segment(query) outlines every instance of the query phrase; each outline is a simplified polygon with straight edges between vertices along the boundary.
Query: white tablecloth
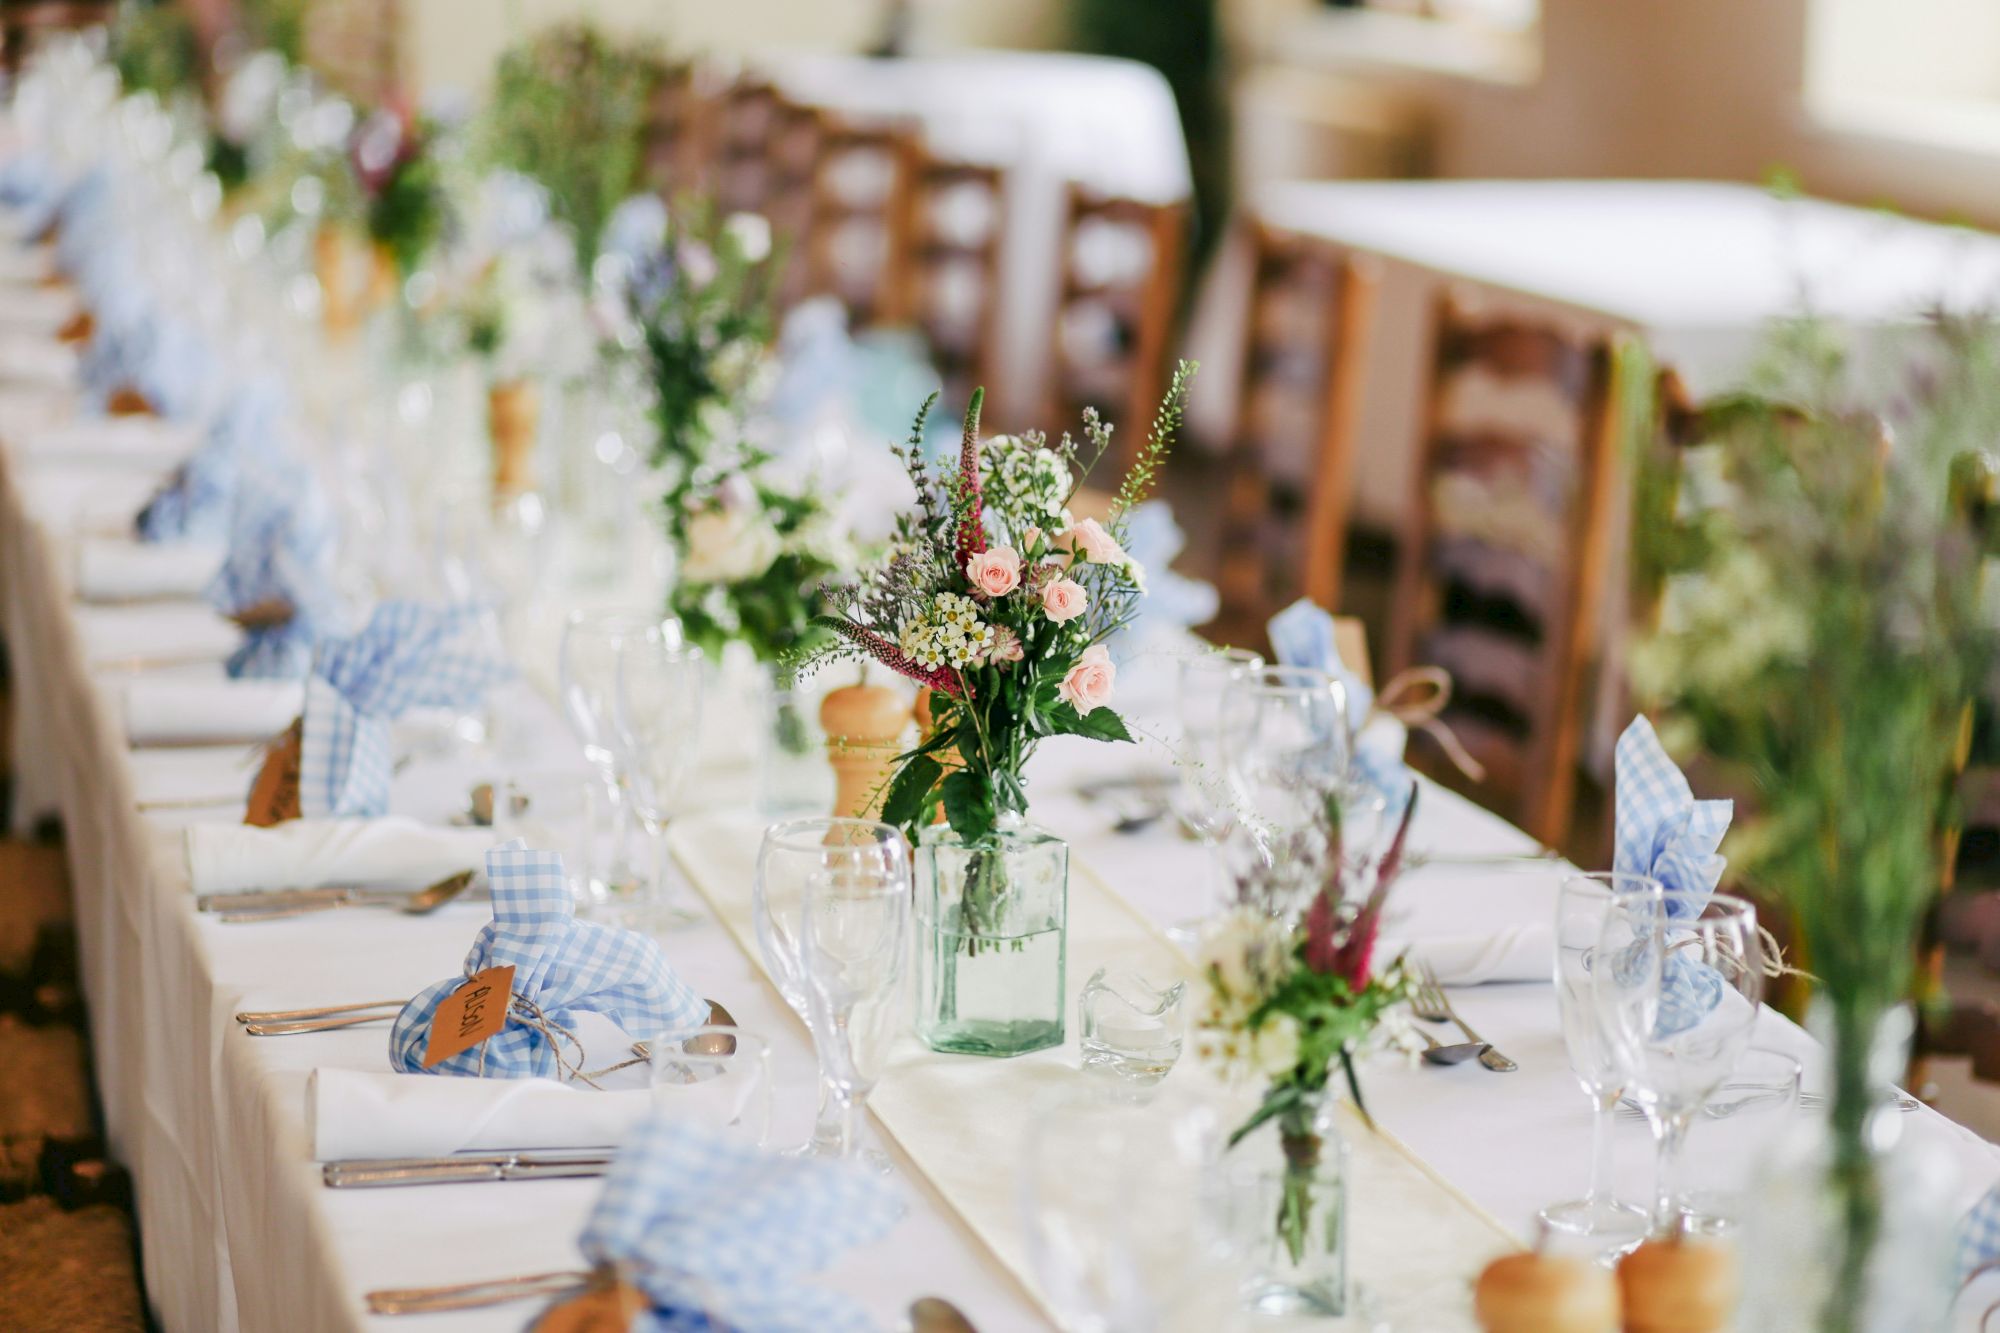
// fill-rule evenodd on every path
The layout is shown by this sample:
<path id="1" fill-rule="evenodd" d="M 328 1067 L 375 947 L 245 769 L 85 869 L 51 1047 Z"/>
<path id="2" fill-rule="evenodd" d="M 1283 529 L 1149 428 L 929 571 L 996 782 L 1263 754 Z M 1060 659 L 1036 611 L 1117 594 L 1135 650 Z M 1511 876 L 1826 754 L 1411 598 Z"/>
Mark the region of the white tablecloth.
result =
<path id="1" fill-rule="evenodd" d="M 574 1238 L 599 1186 L 589 1180 L 344 1192 L 322 1188 L 307 1139 L 305 1079 L 314 1067 L 386 1068 L 384 1028 L 292 1038 L 251 1039 L 231 1019 L 235 1011 L 404 995 L 455 970 L 486 909 L 464 901 L 422 919 L 360 909 L 251 926 L 229 926 L 194 912 L 176 828 L 192 817 L 239 818 L 240 803 L 203 812 L 135 810 L 141 786 L 161 779 L 126 749 L 118 703 L 127 675 L 89 670 L 55 551 L 63 544 L 41 525 L 9 473 L 0 474 L 0 592 L 17 678 L 38 702 L 44 725 L 24 734 L 17 762 L 48 774 L 67 828 L 100 1084 L 115 1152 L 135 1170 L 149 1296 L 168 1330 L 395 1328 L 363 1314 L 361 1295 L 374 1288 L 462 1281 L 575 1266 Z M 1578 1190 L 1585 1163 L 1587 1102 L 1568 1075 L 1548 985 L 1521 984 L 1462 990 L 1456 998 L 1470 1020 L 1522 1064 L 1516 1075 L 1371 1062 L 1366 1071 L 1371 1107 L 1384 1126 L 1476 1205 L 1525 1236 L 1537 1206 Z M 1044 1327 L 1037 1309 L 931 1193 L 905 1170 L 912 1210 L 886 1239 L 844 1258 L 826 1280 L 858 1297 L 888 1327 L 915 1295 L 939 1292 L 960 1304 L 986 1333 Z M 1053 741 L 1031 774 L 1039 816 L 1120 894 L 1162 923 L 1201 907 L 1206 870 L 1198 850 L 1159 828 L 1138 837 L 1111 833 L 1108 813 L 1072 794 L 1075 780 L 1147 764 L 1143 750 Z M 803 1030 L 719 926 L 703 923 L 665 938 L 674 965 L 775 1045 L 779 1138 L 802 1136 L 811 1115 L 814 1065 Z M 419 818 L 444 819 L 475 779 L 539 768 L 580 774 L 552 709 L 523 684 L 495 700 L 511 720 L 508 751 L 415 762 L 397 777 L 392 807 Z M 1549 913 L 1557 871 L 1453 871 L 1442 866 L 1414 873 L 1395 898 L 1389 929 L 1399 938 L 1457 934 Z M 1432 789 L 1420 825 L 1420 846 L 1457 853 L 1526 849 L 1525 837 L 1467 803 Z M 1991 1147 L 1926 1110 L 1910 1126 L 1955 1156 L 1964 1206 L 2000 1173 Z M 240 791 L 243 755 L 222 749 L 176 751 L 170 771 L 185 790 Z M 1618 1185 L 1637 1196 L 1649 1180 L 1649 1143 L 1642 1128 L 1618 1125 Z M 1694 1150 L 1747 1172 L 1755 1147 L 1727 1122 L 1699 1126 Z M 741 768 L 714 770 L 699 785 L 703 802 L 742 805 L 748 776 Z M 1798 1052 L 1817 1076 L 1820 1058 L 1796 1027 L 1768 1015 L 1760 1040 Z M 438 1317 L 427 1328 L 517 1328 L 524 1309 Z M 1128 673 L 1134 710 L 1147 715 L 1143 675 L 1150 663 Z M 995 1170 L 1007 1169 L 1011 1145 L 993 1145 Z M 1356 1198 L 1356 1226 L 1367 1226 L 1369 1199 Z"/>
<path id="2" fill-rule="evenodd" d="M 1076 423 L 1042 421 L 1061 271 L 1060 245 L 1066 185 L 1073 181 L 1106 193 L 1164 202 L 1187 198 L 1191 179 L 1187 152 L 1171 90 L 1157 70 L 1134 62 L 1064 53 L 984 52 L 967 55 L 886 60 L 826 55 L 771 55 L 762 61 L 777 84 L 797 99 L 858 115 L 908 117 L 918 120 L 929 144 L 944 156 L 1008 168 L 1000 289 L 1000 340 L 988 419 L 995 430 L 1075 428 Z"/>

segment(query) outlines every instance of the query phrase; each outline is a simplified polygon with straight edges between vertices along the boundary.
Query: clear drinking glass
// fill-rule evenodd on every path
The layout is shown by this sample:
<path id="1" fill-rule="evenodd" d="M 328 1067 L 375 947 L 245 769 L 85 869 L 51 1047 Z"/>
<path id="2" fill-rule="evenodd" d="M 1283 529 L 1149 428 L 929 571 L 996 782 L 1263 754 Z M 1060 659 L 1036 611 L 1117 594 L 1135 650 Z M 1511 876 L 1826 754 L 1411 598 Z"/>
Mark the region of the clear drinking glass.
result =
<path id="1" fill-rule="evenodd" d="M 1085 983 L 1078 1000 L 1082 1069 L 1108 1074 L 1131 1088 L 1150 1088 L 1162 1081 L 1181 1057 L 1185 1038 L 1185 980 L 1171 980 L 1165 984 L 1132 970 L 1099 967 Z"/>
<path id="2" fill-rule="evenodd" d="M 647 835 L 651 854 L 647 889 L 629 924 L 639 928 L 667 928 L 699 919 L 701 914 L 671 900 L 667 835 L 674 804 L 699 758 L 703 701 L 703 656 L 699 648 L 658 636 L 642 635 L 626 640 L 618 653 L 614 706 L 616 767 L 623 791 Z"/>
<path id="3" fill-rule="evenodd" d="M 618 779 L 615 743 L 615 707 L 618 653 L 627 639 L 663 638 L 662 617 L 642 611 L 576 611 L 568 615 L 560 650 L 558 682 L 564 714 L 592 770 L 589 816 L 591 860 L 588 870 L 595 899 L 607 901 L 638 879 L 629 865 L 627 842 L 628 810 Z M 609 829 L 609 854 L 600 862 L 598 854 L 599 834 Z"/>
<path id="4" fill-rule="evenodd" d="M 660 1033 L 649 1042 L 650 1082 L 655 1110 L 660 1114 L 691 1120 L 710 1128 L 736 1134 L 762 1147 L 768 1135 L 772 1103 L 770 1046 L 762 1036 L 732 1026 L 708 1025 Z"/>
<path id="5" fill-rule="evenodd" d="M 838 1107 L 839 1136 L 828 1155 L 845 1158 L 855 1155 L 858 1113 L 879 1077 L 904 1017 L 903 980 L 909 949 L 912 884 L 906 861 L 897 873 L 843 873 L 817 878 L 808 885 L 801 920 L 801 958 L 825 1091 Z"/>
<path id="6" fill-rule="evenodd" d="M 1606 1190 L 1612 1142 L 1612 1114 L 1626 1089 L 1600 1030 L 1591 992 L 1592 963 L 1613 898 L 1622 893 L 1653 894 L 1661 891 L 1657 880 L 1644 876 L 1596 873 L 1571 876 L 1559 888 L 1554 931 L 1554 979 L 1558 1012 L 1571 1069 L 1592 1104 L 1592 1145 L 1587 1189 L 1582 1197 L 1550 1205 L 1540 1212 L 1541 1222 L 1554 1233 L 1587 1240 L 1598 1254 L 1614 1254 L 1644 1239 L 1648 1216 L 1645 1208 L 1618 1200 Z"/>
<path id="7" fill-rule="evenodd" d="M 1224 692 L 1232 681 L 1265 665 L 1261 656 L 1248 650 L 1228 648 L 1185 656 L 1178 661 L 1177 708 L 1181 732 L 1180 774 L 1182 791 L 1174 804 L 1179 820 L 1202 842 L 1213 883 L 1212 904 L 1226 905 L 1230 896 L 1221 857 L 1221 843 L 1234 826 L 1235 816 L 1221 744 L 1221 709 Z M 1191 945 L 1200 938 L 1205 918 L 1198 917 L 1170 926 L 1168 934 L 1178 942 Z"/>
<path id="8" fill-rule="evenodd" d="M 855 1116 L 831 1077 L 829 1047 L 840 1046 L 833 1034 L 822 1034 L 821 1012 L 833 1012 L 829 1005 L 815 1000 L 805 955 L 807 905 L 818 895 L 846 889 L 863 896 L 899 885 L 906 913 L 911 889 L 911 864 L 907 846 L 895 828 L 875 821 L 817 816 L 774 825 L 763 835 L 753 887 L 753 918 L 762 956 L 781 994 L 813 1032 L 822 1067 L 821 1098 L 813 1136 L 797 1151 L 810 1156 L 842 1156 L 849 1150 Z M 823 986 L 845 985 L 838 977 L 828 977 Z M 873 1008 L 865 1015 L 872 1023 L 883 1016 Z M 836 942 L 823 940 L 822 955 Z"/>
<path id="9" fill-rule="evenodd" d="M 1326 850 L 1309 840 L 1348 781 L 1351 752 L 1343 686 L 1328 673 L 1307 668 L 1266 667 L 1241 673 L 1225 688 L 1221 709 L 1221 748 L 1237 822 L 1227 842 L 1229 871 L 1240 882 L 1249 878 L 1262 885 L 1265 900 L 1255 904 L 1275 917 L 1288 919 L 1301 912 L 1324 881 L 1323 867 L 1312 866 L 1310 857 Z"/>
<path id="10" fill-rule="evenodd" d="M 1745 1155 L 1760 1160 L 1765 1149 L 1787 1139 L 1799 1110 L 1803 1069 L 1798 1059 L 1779 1051 L 1753 1047 L 1743 1052 L 1723 1084 L 1708 1098 L 1695 1122 L 1705 1142 L 1726 1134 L 1736 1151 L 1726 1154 L 1691 1152 L 1682 1173 L 1683 1191 L 1678 1200 L 1679 1212 L 1689 1229 L 1715 1236 L 1735 1236 L 1743 1222 L 1746 1206 L 1753 1204 L 1751 1173 L 1745 1169 Z"/>
<path id="11" fill-rule="evenodd" d="M 1746 901 L 1700 893 L 1666 891 L 1615 895 L 1607 908 L 1591 970 L 1592 997 L 1609 1068 L 1646 1113 L 1659 1146 L 1652 1224 L 1656 1231 L 1672 1231 L 1678 1226 L 1681 1153 L 1691 1120 L 1731 1074 L 1747 1046 L 1760 1012 L 1764 975 L 1754 910 Z"/>

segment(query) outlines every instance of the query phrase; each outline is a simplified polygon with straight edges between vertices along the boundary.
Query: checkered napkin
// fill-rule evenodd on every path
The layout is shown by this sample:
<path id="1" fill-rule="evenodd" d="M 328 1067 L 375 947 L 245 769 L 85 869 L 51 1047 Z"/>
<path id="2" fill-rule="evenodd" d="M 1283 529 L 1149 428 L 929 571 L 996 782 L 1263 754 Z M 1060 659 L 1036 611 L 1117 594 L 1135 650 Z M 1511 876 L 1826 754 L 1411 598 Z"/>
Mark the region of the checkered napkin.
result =
<path id="1" fill-rule="evenodd" d="M 1408 733 L 1405 724 L 1393 716 L 1373 714 L 1374 691 L 1343 662 L 1338 649 L 1333 616 L 1303 597 L 1273 617 L 1267 627 L 1277 660 L 1284 665 L 1322 670 L 1335 677 L 1345 689 L 1347 718 L 1353 741 L 1353 765 L 1358 777 L 1387 801 L 1389 820 L 1397 820 L 1414 786 L 1404 761 Z"/>
<path id="2" fill-rule="evenodd" d="M 308 682 L 303 717 L 300 792 L 305 817 L 365 817 L 387 812 L 393 756 L 391 722 L 416 707 L 463 708 L 476 704 L 487 687 L 509 676 L 511 669 L 490 629 L 484 608 L 472 603 L 435 605 L 413 602 L 389 602 L 378 605 L 366 626 L 355 636 L 321 641 Z"/>
<path id="3" fill-rule="evenodd" d="M 121 389 L 136 390 L 161 416 L 174 421 L 199 421 L 212 410 L 222 384 L 221 368 L 207 344 L 189 321 L 156 306 L 100 323 L 79 363 L 79 376 L 89 398 L 101 409 Z"/>
<path id="4" fill-rule="evenodd" d="M 17 152 L 0 165 L 0 205 L 25 211 L 32 215 L 50 204 L 60 192 L 61 180 L 48 159 L 42 154 L 31 152 Z"/>
<path id="5" fill-rule="evenodd" d="M 1962 1284 L 1981 1268 L 2000 1261 L 2000 1186 L 1996 1186 L 1973 1205 L 1959 1224 L 1956 1260 L 1958 1281 Z"/>
<path id="6" fill-rule="evenodd" d="M 135 518 L 136 534 L 147 543 L 226 537 L 239 471 L 245 457 L 282 447 L 279 435 L 288 404 L 281 382 L 274 374 L 256 377 L 236 390 L 208 429 L 199 448 L 153 496 Z"/>
<path id="7" fill-rule="evenodd" d="M 781 1158 L 711 1128 L 655 1117 L 620 1151 L 578 1244 L 593 1265 L 614 1264 L 649 1297 L 652 1307 L 633 1328 L 653 1333 L 738 1330 L 742 1333 L 871 1333 L 877 1326 L 849 1297 L 802 1283 L 803 1276 L 822 1270 L 847 1250 L 884 1235 L 903 1209 L 896 1186 L 857 1163 Z"/>
<path id="8" fill-rule="evenodd" d="M 239 469 L 231 510 L 227 556 L 204 593 L 209 604 L 225 615 L 240 615 L 262 606 L 281 604 L 291 607 L 291 617 L 283 623 L 245 627 L 243 643 L 225 664 L 233 677 L 300 677 L 311 668 L 314 644 L 340 627 L 341 604 L 335 584 L 335 532 L 332 512 L 323 490 L 305 467 L 290 460 L 272 460 Z"/>
<path id="9" fill-rule="evenodd" d="M 1666 889 L 1705 896 L 1713 892 L 1727 863 L 1717 850 L 1733 816 L 1733 801 L 1696 799 L 1684 775 L 1665 752 L 1647 718 L 1638 715 L 1621 736 L 1615 748 L 1615 872 L 1653 877 Z M 1670 955 L 1667 959 L 1658 1024 L 1663 1033 L 1690 1030 L 1722 1001 L 1723 980 L 1709 967 Z"/>
<path id="10" fill-rule="evenodd" d="M 706 1023 L 710 1005 L 671 970 L 657 943 L 642 934 L 598 923 L 577 921 L 560 854 L 531 850 L 518 838 L 487 852 L 494 920 L 479 931 L 460 974 L 428 986 L 404 1007 L 391 1030 L 389 1053 L 392 1067 L 403 1072 L 510 1078 L 545 1077 L 613 1064 L 627 1055 L 623 1050 L 580 1053 L 571 1042 L 557 1046 L 548 1033 L 573 1028 L 578 1011 L 606 1014 L 634 1039 Z M 494 1037 L 427 1070 L 422 1064 L 436 1007 L 472 974 L 509 963 L 516 968 L 508 1025 Z"/>

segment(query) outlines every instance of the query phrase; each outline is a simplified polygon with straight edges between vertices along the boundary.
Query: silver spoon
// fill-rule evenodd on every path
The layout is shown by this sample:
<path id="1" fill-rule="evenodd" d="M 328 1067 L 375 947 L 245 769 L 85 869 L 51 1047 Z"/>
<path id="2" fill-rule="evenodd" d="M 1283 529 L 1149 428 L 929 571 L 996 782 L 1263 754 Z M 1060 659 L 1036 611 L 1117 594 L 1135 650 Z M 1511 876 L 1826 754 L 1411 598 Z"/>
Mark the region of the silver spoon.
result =
<path id="1" fill-rule="evenodd" d="M 1467 1042 L 1451 1044 L 1442 1044 L 1421 1028 L 1414 1028 L 1427 1044 L 1422 1057 L 1428 1063 L 1441 1066 L 1453 1066 L 1478 1057 L 1488 1048 L 1488 1044 L 1480 1042 Z"/>
<path id="2" fill-rule="evenodd" d="M 909 1324 L 911 1333 L 976 1333 L 974 1325 L 954 1304 L 942 1298 L 927 1296 L 914 1301 L 909 1309 Z"/>

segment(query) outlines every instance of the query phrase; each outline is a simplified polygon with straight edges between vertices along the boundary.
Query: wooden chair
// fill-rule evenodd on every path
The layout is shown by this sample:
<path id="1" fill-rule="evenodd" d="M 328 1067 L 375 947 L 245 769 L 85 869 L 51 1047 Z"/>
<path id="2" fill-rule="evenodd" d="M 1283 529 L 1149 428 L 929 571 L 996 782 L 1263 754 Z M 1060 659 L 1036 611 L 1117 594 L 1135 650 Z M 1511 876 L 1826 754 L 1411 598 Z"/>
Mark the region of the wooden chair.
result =
<path id="1" fill-rule="evenodd" d="M 812 228 L 818 166 L 825 133 L 825 119 L 819 109 L 780 96 L 773 121 L 767 195 L 762 212 L 770 223 L 782 268 L 774 285 L 778 310 L 786 311 L 810 294 L 810 265 L 807 247 Z"/>
<path id="2" fill-rule="evenodd" d="M 18 71 L 37 43 L 55 32 L 82 29 L 109 24 L 115 16 L 116 6 L 113 0 L 26 0 L 0 5 L 0 65 L 10 72 Z"/>
<path id="3" fill-rule="evenodd" d="M 919 143 L 912 156 L 908 211 L 908 262 L 898 273 L 900 289 L 892 306 L 898 315 L 924 335 L 933 363 L 943 382 L 945 403 L 955 410 L 968 401 L 973 386 L 986 385 L 990 393 L 1003 388 L 992 383 L 1000 304 L 1000 256 L 1005 227 L 1005 168 L 941 158 Z"/>
<path id="4" fill-rule="evenodd" d="M 904 319 L 905 283 L 903 272 L 910 255 L 911 192 L 917 143 L 914 130 L 901 122 L 862 121 L 823 111 L 811 193 L 810 224 L 803 241 L 806 292 L 835 295 L 847 306 L 856 327 Z"/>
<path id="5" fill-rule="evenodd" d="M 641 174 L 648 187 L 668 199 L 697 188 L 706 169 L 712 117 L 722 91 L 717 73 L 692 61 L 667 68 L 655 85 L 649 98 Z"/>
<path id="6" fill-rule="evenodd" d="M 1425 741 L 1411 748 L 1419 765 L 1506 815 L 1547 845 L 1560 845 L 1569 828 L 1589 676 L 1604 595 L 1619 423 L 1610 341 L 1515 317 L 1482 319 L 1447 298 L 1438 314 L 1428 417 L 1417 460 L 1416 489 L 1401 538 L 1388 673 L 1421 663 L 1441 666 L 1454 675 L 1453 699 L 1442 719 L 1486 770 L 1486 781 L 1470 787 Z"/>
<path id="7" fill-rule="evenodd" d="M 717 99 L 711 111 L 707 169 L 711 194 L 721 213 L 765 211 L 774 171 L 772 147 L 781 113 L 782 97 L 770 83 L 746 76 L 735 81 Z"/>
<path id="8" fill-rule="evenodd" d="M 1097 406 L 1120 428 L 1113 438 L 1118 458 L 1107 461 L 1121 470 L 1141 444 L 1164 384 L 1168 345 L 1178 299 L 1187 215 L 1186 205 L 1102 195 L 1072 183 L 1068 192 L 1047 421 L 1050 430 L 1072 429 L 1085 405 Z"/>
<path id="9" fill-rule="evenodd" d="M 1280 230 L 1253 218 L 1247 228 L 1252 257 L 1251 291 L 1245 319 L 1237 418 L 1232 440 L 1219 588 L 1228 621 L 1254 638 L 1273 611 L 1300 594 L 1328 607 L 1338 606 L 1360 398 L 1377 287 L 1374 267 L 1323 239 Z M 1304 467 L 1309 480 L 1304 493 L 1280 480 L 1282 458 Z"/>

